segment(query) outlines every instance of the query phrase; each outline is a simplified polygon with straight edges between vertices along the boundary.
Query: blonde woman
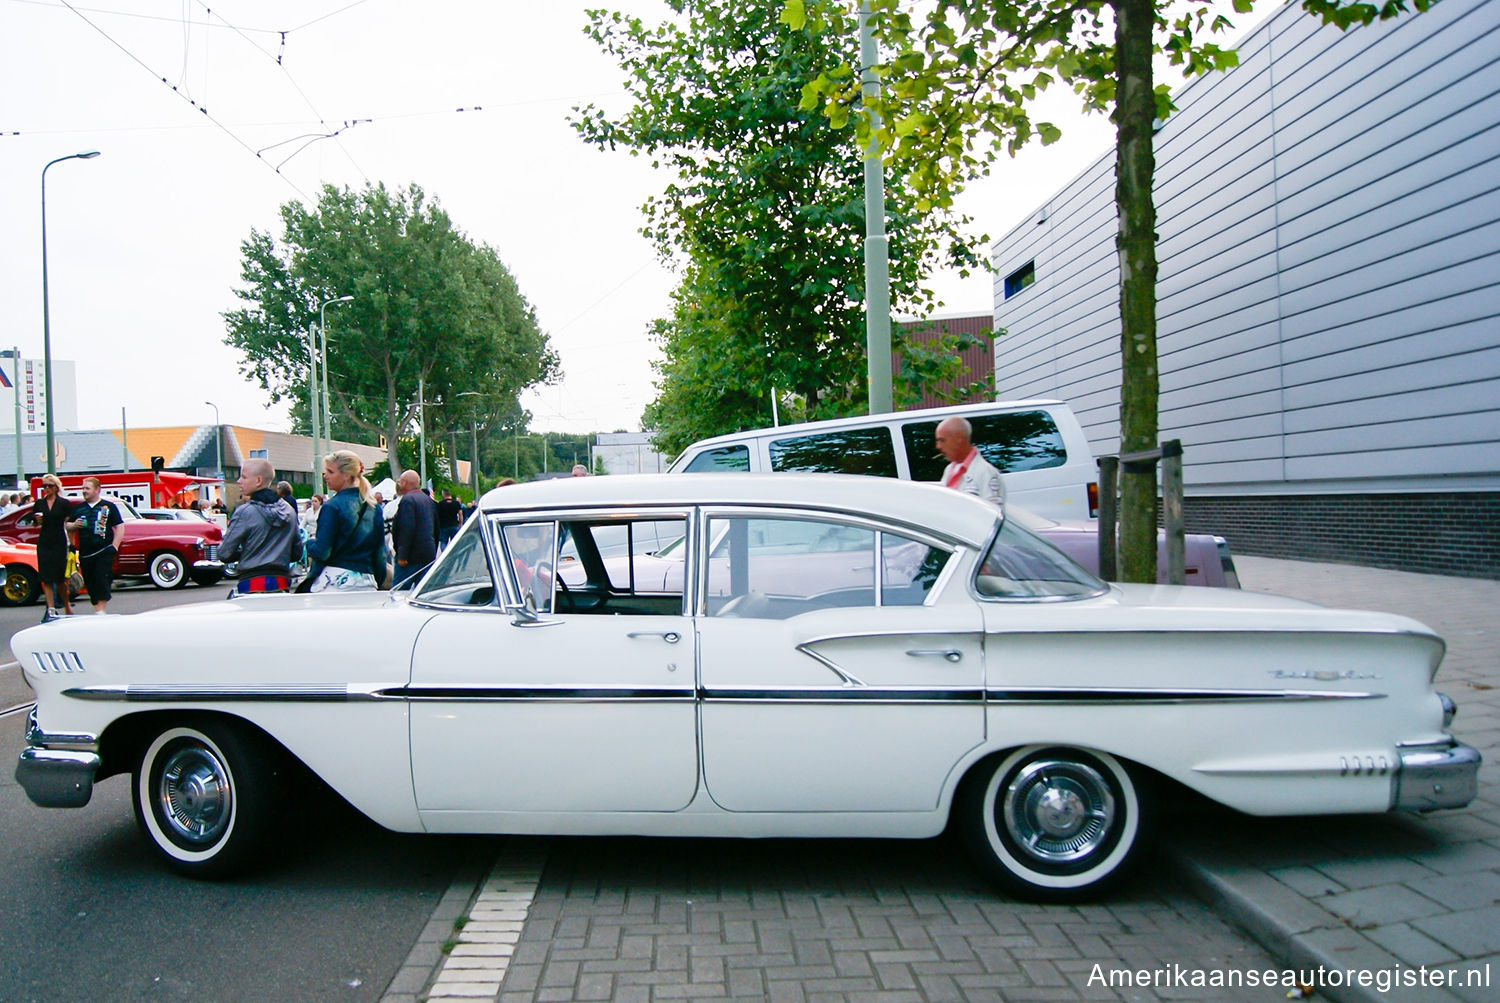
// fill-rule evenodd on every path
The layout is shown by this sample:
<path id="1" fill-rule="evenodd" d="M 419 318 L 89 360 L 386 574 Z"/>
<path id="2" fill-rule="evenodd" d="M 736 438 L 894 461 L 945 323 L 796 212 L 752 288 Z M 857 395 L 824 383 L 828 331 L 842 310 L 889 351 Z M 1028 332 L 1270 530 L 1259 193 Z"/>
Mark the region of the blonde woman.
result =
<path id="1" fill-rule="evenodd" d="M 316 592 L 331 590 L 374 590 L 384 583 L 387 561 L 384 544 L 384 518 L 379 506 L 375 504 L 370 484 L 363 474 L 363 463 L 354 452 L 339 450 L 327 455 L 323 462 L 323 475 L 331 494 L 320 507 L 316 531 L 307 548 L 312 564 L 307 591 Z"/>
<path id="2" fill-rule="evenodd" d="M 69 545 L 66 523 L 72 518 L 74 507 L 72 502 L 61 496 L 61 484 L 57 476 L 50 473 L 42 477 L 42 495 L 33 505 L 32 518 L 41 531 L 36 542 L 38 569 L 46 605 L 43 616 L 44 620 L 56 614 L 56 601 L 60 598 L 66 614 L 71 615 L 72 609 L 66 570 Z"/>

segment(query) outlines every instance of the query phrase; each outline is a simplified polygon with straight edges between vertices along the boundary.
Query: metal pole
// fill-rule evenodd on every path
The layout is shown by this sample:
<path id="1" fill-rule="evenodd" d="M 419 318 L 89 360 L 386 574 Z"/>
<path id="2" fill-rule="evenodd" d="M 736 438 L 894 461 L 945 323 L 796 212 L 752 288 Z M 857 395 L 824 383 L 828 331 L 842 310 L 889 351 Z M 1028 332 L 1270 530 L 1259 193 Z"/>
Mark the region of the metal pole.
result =
<path id="1" fill-rule="evenodd" d="M 419 428 L 419 482 L 426 487 L 427 481 L 425 439 L 425 400 L 424 377 L 419 373 L 419 395 L 418 406 Z"/>
<path id="2" fill-rule="evenodd" d="M 223 501 L 225 493 L 225 486 L 222 456 L 220 413 L 217 405 L 210 401 L 204 401 L 207 405 L 213 408 L 215 413 L 215 423 L 214 427 L 216 464 L 215 476 L 218 480 L 219 493 L 218 498 Z"/>
<path id="3" fill-rule="evenodd" d="M 329 359 L 327 345 L 326 321 L 322 320 L 320 307 L 320 323 L 319 327 L 320 345 L 320 355 L 322 363 L 321 379 L 322 423 L 323 432 L 328 444 L 328 450 L 332 451 L 332 437 L 331 414 L 328 385 L 329 381 Z"/>
<path id="4" fill-rule="evenodd" d="M 122 473 L 128 473 L 130 469 L 128 446 L 128 427 L 126 409 L 123 405 L 122 408 Z"/>
<path id="5" fill-rule="evenodd" d="M 312 461 L 313 483 L 316 494 L 319 486 L 321 454 L 319 439 L 319 420 L 316 340 L 314 328 L 310 327 L 307 335 L 309 358 L 309 378 L 310 430 L 312 445 Z"/>
<path id="6" fill-rule="evenodd" d="M 72 159 L 92 159 L 99 156 L 99 151 L 86 151 L 54 159 L 45 165 L 41 173 L 41 238 L 44 321 L 44 376 L 47 473 L 56 474 L 56 461 L 54 444 L 52 366 L 50 343 L 50 314 L 48 280 L 45 187 L 47 169 L 57 163 Z"/>
<path id="7" fill-rule="evenodd" d="M 477 503 L 480 496 L 479 489 L 480 482 L 479 465 L 479 457 L 477 441 L 477 419 L 471 419 L 471 478 L 473 493 L 473 499 Z"/>
<path id="8" fill-rule="evenodd" d="M 864 247 L 867 341 L 868 408 L 871 414 L 893 411 L 888 245 L 885 224 L 882 163 L 879 144 L 874 135 L 880 122 L 872 116 L 870 123 L 871 133 L 864 160 L 864 181 L 866 234 Z M 869 0 L 860 0 L 861 81 L 863 97 L 868 101 L 879 97 L 879 82 L 875 69 L 879 57 Z"/>

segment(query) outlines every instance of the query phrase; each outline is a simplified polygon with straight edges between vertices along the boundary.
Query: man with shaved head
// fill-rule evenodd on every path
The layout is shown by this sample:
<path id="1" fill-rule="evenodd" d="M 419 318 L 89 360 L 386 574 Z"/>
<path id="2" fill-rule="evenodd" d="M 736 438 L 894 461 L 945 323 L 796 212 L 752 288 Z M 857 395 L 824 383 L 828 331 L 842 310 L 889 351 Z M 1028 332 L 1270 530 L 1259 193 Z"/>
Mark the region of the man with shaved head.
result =
<path id="1" fill-rule="evenodd" d="M 437 504 L 420 487 L 419 474 L 413 470 L 405 470 L 397 480 L 399 500 L 392 526 L 392 534 L 395 552 L 395 567 L 392 582 L 392 588 L 421 571 L 436 558 L 436 535 Z"/>
<path id="2" fill-rule="evenodd" d="M 971 441 L 972 429 L 970 422 L 960 416 L 950 416 L 938 424 L 935 434 L 935 447 L 949 462 L 943 474 L 942 483 L 947 487 L 971 494 L 1001 506 L 1006 498 L 1000 472 L 985 460 Z"/>
<path id="3" fill-rule="evenodd" d="M 242 498 L 232 513 L 219 550 L 220 559 L 226 562 L 238 561 L 237 593 L 246 594 L 291 591 L 290 567 L 294 554 L 301 548 L 296 511 L 273 487 L 275 470 L 267 459 L 252 458 L 244 461 L 237 482 Z"/>

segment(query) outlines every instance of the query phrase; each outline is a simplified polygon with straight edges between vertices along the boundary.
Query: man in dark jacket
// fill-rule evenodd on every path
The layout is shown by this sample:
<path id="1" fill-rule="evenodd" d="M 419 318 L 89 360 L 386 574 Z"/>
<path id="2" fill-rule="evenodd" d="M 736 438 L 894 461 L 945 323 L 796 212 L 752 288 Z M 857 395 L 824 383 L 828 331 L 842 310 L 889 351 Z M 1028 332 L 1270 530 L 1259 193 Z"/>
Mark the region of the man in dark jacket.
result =
<path id="1" fill-rule="evenodd" d="M 453 538 L 462 524 L 463 516 L 463 505 L 454 498 L 450 490 L 444 489 L 442 493 L 442 499 L 436 503 L 437 511 L 437 542 L 440 547 L 447 545 Z"/>
<path id="2" fill-rule="evenodd" d="M 232 513 L 219 550 L 219 558 L 225 562 L 238 561 L 238 580 L 236 591 L 241 594 L 291 591 L 290 567 L 294 554 L 301 548 L 296 510 L 272 488 L 274 469 L 267 459 L 253 458 L 244 461 L 237 483 L 241 493 L 241 500 Z"/>
<path id="3" fill-rule="evenodd" d="M 396 563 L 392 584 L 392 588 L 422 570 L 436 558 L 435 522 L 437 515 L 437 506 L 429 496 L 419 489 L 419 476 L 416 471 L 408 470 L 400 475 L 397 484 L 399 501 L 392 527 Z"/>

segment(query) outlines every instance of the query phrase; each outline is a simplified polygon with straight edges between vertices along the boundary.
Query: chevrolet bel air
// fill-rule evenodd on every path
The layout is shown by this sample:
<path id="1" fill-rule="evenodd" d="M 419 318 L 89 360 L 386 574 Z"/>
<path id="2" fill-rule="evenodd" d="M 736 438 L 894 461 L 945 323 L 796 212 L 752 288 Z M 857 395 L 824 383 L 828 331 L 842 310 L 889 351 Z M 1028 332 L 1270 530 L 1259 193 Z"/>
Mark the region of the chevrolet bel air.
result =
<path id="1" fill-rule="evenodd" d="M 209 878 L 243 869 L 296 801 L 286 780 L 305 768 L 378 823 L 401 832 L 929 838 L 953 824 L 982 868 L 1018 894 L 1061 901 L 1099 893 L 1147 847 L 1159 800 L 1178 783 L 1243 813 L 1281 815 L 1418 811 L 1462 807 L 1475 796 L 1479 755 L 1447 733 L 1454 705 L 1431 687 L 1445 647 L 1423 624 L 1391 614 L 1339 610 L 1237 590 L 1104 584 L 992 505 L 930 484 L 839 475 L 707 475 L 570 478 L 493 490 L 432 568 L 406 591 L 246 597 L 127 616 L 76 617 L 23 630 L 11 645 L 37 698 L 16 777 L 38 806 L 83 806 L 98 780 L 124 774 L 143 835 L 172 869 Z M 218 665 L 160 657 L 163 650 L 223 651 Z M 666 547 L 680 548 L 680 574 L 663 574 Z"/>

